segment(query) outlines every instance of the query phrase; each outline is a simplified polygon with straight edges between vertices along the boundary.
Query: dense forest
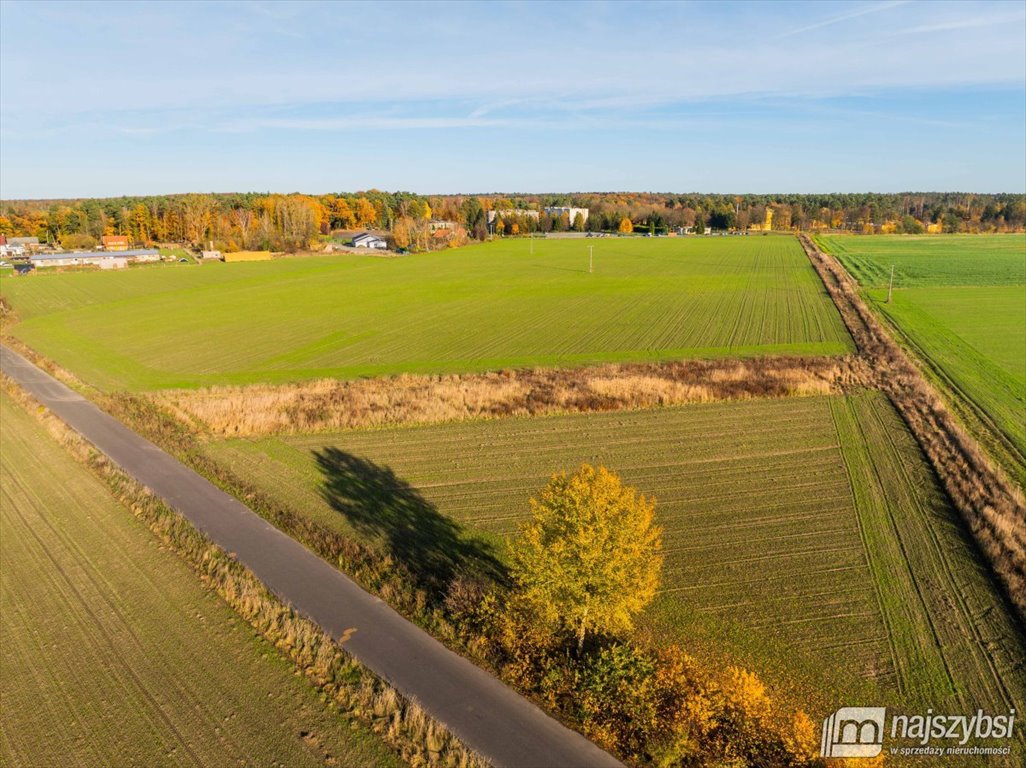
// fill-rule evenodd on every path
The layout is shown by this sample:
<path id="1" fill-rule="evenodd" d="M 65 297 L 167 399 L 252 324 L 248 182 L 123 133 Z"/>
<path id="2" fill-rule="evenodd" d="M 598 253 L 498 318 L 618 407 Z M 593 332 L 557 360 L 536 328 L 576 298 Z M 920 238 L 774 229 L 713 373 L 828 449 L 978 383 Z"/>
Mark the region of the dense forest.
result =
<path id="1" fill-rule="evenodd" d="M 68 248 L 92 248 L 104 234 L 128 235 L 135 244 L 180 243 L 198 246 L 212 242 L 221 250 L 262 249 L 293 251 L 310 248 L 333 233 L 358 229 L 390 230 L 395 245 L 419 250 L 461 243 L 467 238 L 567 230 L 664 232 L 681 226 L 695 231 L 739 229 L 806 230 L 830 229 L 867 233 L 1000 232 L 1026 229 L 1026 195 L 945 193 L 785 195 L 722 195 L 651 193 L 613 193 L 421 196 L 412 193 L 372 191 L 321 195 L 250 193 L 228 194 L 195 194 L 72 200 L 0 201 L 0 234 L 39 237 L 41 241 Z M 581 207 L 590 210 L 588 219 L 547 216 L 545 206 Z M 454 222 L 444 229 L 432 225 L 432 219 Z M 499 214 L 488 222 L 491 209 Z M 522 211 L 539 211 L 537 216 Z"/>

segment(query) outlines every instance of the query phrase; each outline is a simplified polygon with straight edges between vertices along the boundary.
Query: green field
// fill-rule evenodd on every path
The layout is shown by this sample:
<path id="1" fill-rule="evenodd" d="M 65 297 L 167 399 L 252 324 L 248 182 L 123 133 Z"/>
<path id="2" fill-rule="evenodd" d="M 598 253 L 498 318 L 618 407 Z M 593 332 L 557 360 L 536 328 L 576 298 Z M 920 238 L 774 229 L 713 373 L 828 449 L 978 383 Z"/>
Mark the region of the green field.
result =
<path id="1" fill-rule="evenodd" d="M 104 389 L 149 389 L 418 372 L 463 372 L 509 367 L 570 365 L 596 362 L 789 353 L 838 354 L 852 350 L 851 340 L 805 255 L 793 237 L 553 240 L 536 242 L 531 256 L 527 240 L 505 241 L 404 258 L 343 255 L 173 269 L 45 275 L 3 280 L 0 287 L 20 319 L 12 334 L 89 382 Z M 595 271 L 589 275 L 587 246 L 595 249 Z"/>
<path id="2" fill-rule="evenodd" d="M 0 397 L 2 432 L 0 500 L 0 559 L 3 563 L 0 598 L 0 764 L 7 766 L 202 765 L 318 766 L 326 764 L 400 766 L 377 738 L 331 713 L 293 667 L 201 583 L 182 561 L 159 545 L 145 526 L 109 495 L 105 486 L 64 452 L 31 417 L 5 396 Z"/>
<path id="3" fill-rule="evenodd" d="M 970 413 L 970 423 L 977 419 L 994 437 L 982 437 L 1018 481 L 1026 487 L 1026 235 L 903 237 L 822 237 L 822 244 L 839 258 L 867 290 L 875 305 L 890 319 L 908 344 L 930 363 L 938 377 L 959 397 Z M 892 304 L 886 304 L 886 288 L 892 263 L 895 267 L 895 288 Z"/>
<path id="4" fill-rule="evenodd" d="M 452 543 L 449 521 L 495 545 L 526 513 L 528 500 L 556 470 L 571 470 L 584 461 L 605 464 L 658 501 L 657 516 L 665 531 L 666 560 L 663 589 L 645 627 L 713 655 L 740 659 L 775 680 L 798 686 L 809 701 L 832 705 L 856 699 L 949 709 L 1026 704 L 1023 640 L 992 587 L 986 569 L 900 418 L 881 395 L 869 393 L 855 397 L 817 397 L 371 430 L 212 444 L 206 450 L 257 486 L 327 526 L 373 540 L 413 566 L 436 560 L 439 536 L 420 537 L 420 531 L 443 531 Z"/>

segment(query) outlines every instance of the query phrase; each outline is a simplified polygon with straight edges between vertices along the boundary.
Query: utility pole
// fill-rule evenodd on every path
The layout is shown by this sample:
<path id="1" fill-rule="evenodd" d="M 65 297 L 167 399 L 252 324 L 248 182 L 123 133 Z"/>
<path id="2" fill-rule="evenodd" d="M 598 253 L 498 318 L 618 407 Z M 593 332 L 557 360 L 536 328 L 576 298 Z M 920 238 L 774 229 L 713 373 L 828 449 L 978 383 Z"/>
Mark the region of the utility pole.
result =
<path id="1" fill-rule="evenodd" d="M 589 245 L 588 247 L 589 253 L 589 273 L 593 273 L 593 246 Z"/>
<path id="2" fill-rule="evenodd" d="M 894 272 L 895 268 L 892 263 L 891 269 L 887 303 L 890 304 L 892 300 L 893 285 L 894 277 Z"/>

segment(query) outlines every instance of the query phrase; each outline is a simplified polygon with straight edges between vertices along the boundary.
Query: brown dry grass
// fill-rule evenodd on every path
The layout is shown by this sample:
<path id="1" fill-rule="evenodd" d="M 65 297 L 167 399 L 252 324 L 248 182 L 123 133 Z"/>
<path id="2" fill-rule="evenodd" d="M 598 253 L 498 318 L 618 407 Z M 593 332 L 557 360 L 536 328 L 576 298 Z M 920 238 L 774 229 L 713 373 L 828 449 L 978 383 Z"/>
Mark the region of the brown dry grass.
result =
<path id="1" fill-rule="evenodd" d="M 819 251 L 807 236 L 801 236 L 800 240 L 839 310 L 861 353 L 865 355 L 879 387 L 888 395 L 911 429 L 1005 588 L 1021 617 L 1026 618 L 1026 506 L 1022 493 L 993 463 L 976 442 L 959 424 L 937 391 L 888 333 L 860 296 L 856 284 L 836 259 Z"/>
<path id="2" fill-rule="evenodd" d="M 151 394 L 151 399 L 186 423 L 219 436 L 253 436 L 342 430 L 363 427 L 543 414 L 628 409 L 699 402 L 836 393 L 869 380 L 863 361 L 852 357 L 779 357 L 744 360 L 700 360 L 647 364 L 614 364 L 574 369 L 538 369 L 479 374 L 435 376 L 400 375 L 395 377 L 352 381 L 322 380 L 279 386 L 258 385 L 185 390 L 167 390 Z"/>

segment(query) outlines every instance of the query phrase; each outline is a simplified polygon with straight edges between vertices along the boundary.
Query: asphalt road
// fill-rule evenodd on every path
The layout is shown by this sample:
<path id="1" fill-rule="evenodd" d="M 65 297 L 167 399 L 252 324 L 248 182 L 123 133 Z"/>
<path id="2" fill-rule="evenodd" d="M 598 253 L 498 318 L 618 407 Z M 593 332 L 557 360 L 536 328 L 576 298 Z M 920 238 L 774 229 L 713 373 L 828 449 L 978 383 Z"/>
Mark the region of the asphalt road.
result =
<path id="1" fill-rule="evenodd" d="M 153 491 L 222 548 L 235 554 L 270 590 L 336 638 L 347 636 L 343 646 L 358 660 L 422 707 L 495 766 L 533 768 L 621 766 L 617 760 L 577 733 L 566 728 L 485 671 L 451 651 L 293 539 L 272 526 L 247 507 L 7 347 L 0 347 L 0 369 L 131 476 Z"/>

